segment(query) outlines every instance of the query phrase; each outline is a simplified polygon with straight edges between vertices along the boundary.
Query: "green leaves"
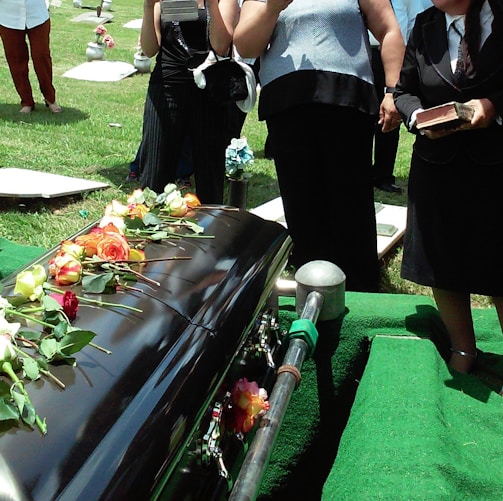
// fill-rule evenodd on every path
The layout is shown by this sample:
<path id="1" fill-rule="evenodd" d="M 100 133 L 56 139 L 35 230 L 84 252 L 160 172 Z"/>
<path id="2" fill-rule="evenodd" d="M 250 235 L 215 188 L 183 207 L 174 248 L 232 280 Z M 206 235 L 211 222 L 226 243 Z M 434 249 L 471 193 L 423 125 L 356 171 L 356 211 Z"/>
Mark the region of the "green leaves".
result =
<path id="1" fill-rule="evenodd" d="M 42 355 L 50 362 L 59 361 L 63 361 L 71 365 L 75 365 L 75 359 L 71 355 L 77 352 L 90 343 L 95 336 L 94 332 L 88 331 L 84 331 L 75 329 L 70 331 L 59 340 L 54 338 L 44 338 L 40 344 L 38 351 Z"/>
<path id="2" fill-rule="evenodd" d="M 108 290 L 107 287 L 113 286 L 114 275 L 113 271 L 99 274 L 84 276 L 82 280 L 82 284 L 83 292 L 88 293 L 101 294 Z"/>
<path id="3" fill-rule="evenodd" d="M 40 377 L 40 373 L 39 366 L 36 360 L 30 357 L 21 357 L 23 372 L 23 376 L 31 380 L 35 380 Z"/>
<path id="4" fill-rule="evenodd" d="M 19 420 L 20 416 L 19 410 L 15 404 L 11 400 L 10 390 L 10 386 L 4 381 L 0 380 L 0 421 Z"/>
<path id="5" fill-rule="evenodd" d="M 37 426 L 43 435 L 47 433 L 47 428 L 45 418 L 42 420 L 37 414 L 28 394 L 25 389 L 23 381 L 16 374 L 10 362 L 4 362 L 0 365 L 0 370 L 8 376 L 13 383 L 9 388 L 8 394 L 3 385 L 2 388 L 2 404 L 1 409 L 5 416 L 11 416 L 7 419 L 11 419 L 14 414 L 17 420 L 20 419 L 31 427 Z"/>

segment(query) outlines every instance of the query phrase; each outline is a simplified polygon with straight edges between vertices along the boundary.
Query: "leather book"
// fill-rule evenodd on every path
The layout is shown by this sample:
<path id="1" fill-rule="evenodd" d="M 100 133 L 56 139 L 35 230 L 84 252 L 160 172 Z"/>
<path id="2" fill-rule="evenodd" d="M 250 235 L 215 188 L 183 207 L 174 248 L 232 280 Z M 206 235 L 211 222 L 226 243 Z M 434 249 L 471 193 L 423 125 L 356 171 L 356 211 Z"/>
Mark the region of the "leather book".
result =
<path id="1" fill-rule="evenodd" d="M 420 130 L 425 129 L 438 129 L 455 127 L 461 123 L 471 121 L 474 111 L 470 105 L 453 101 L 421 111 L 416 114 L 416 128 Z"/>

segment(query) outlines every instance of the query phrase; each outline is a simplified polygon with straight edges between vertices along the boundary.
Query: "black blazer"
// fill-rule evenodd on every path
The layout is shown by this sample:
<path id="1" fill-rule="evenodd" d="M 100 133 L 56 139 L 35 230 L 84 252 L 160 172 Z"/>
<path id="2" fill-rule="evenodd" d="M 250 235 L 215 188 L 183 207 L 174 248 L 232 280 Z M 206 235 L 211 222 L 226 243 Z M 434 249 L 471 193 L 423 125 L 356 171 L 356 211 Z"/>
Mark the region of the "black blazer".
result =
<path id="1" fill-rule="evenodd" d="M 460 87 L 456 84 L 451 68 L 446 29 L 445 14 L 434 6 L 417 15 L 414 27 L 408 42 L 399 81 L 394 94 L 395 104 L 405 123 L 409 123 L 412 113 L 420 107 L 424 109 L 451 101 L 465 102 L 475 98 L 489 98 L 494 105 L 499 116 L 503 116 L 503 0 L 489 0 L 494 16 L 492 32 L 480 50 L 478 73 Z M 490 128 L 459 132 L 441 139 L 431 140 L 425 136 L 417 135 L 414 145 L 414 153 L 427 161 L 435 163 L 448 163 L 458 153 L 466 155 L 475 162 L 481 164 L 490 164 L 503 163 L 503 126 L 495 122 Z M 412 132 L 417 132 L 413 127 Z"/>

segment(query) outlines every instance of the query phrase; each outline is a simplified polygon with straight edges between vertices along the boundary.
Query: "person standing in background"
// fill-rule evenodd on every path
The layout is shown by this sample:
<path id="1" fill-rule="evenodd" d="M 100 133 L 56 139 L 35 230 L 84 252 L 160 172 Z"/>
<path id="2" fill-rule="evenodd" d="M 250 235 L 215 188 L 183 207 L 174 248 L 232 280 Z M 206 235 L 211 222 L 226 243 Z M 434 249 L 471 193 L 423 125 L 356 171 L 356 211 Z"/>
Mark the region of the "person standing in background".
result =
<path id="1" fill-rule="evenodd" d="M 374 158 L 374 187 L 384 191 L 394 193 L 401 193 L 401 189 L 396 183 L 396 179 L 393 173 L 399 143 L 400 127 L 394 129 L 385 133 L 382 130 L 382 124 L 376 123 L 373 154 Z M 405 43 L 406 43 L 415 21 L 416 15 L 424 10 L 427 2 L 429 7 L 433 5 L 430 0 L 391 0 L 392 7 L 398 22 Z M 369 31 L 372 54 L 372 67 L 374 75 L 374 82 L 379 99 L 383 100 L 385 92 L 394 93 L 394 87 L 386 87 L 384 70 L 381 58 L 379 43 Z"/>
<path id="2" fill-rule="evenodd" d="M 450 340 L 449 367 L 460 372 L 469 372 L 476 362 L 477 353 L 470 298 L 471 294 L 491 296 L 503 328 L 503 222 L 500 199 L 503 176 L 503 0 L 432 0 L 435 7 L 419 14 L 407 45 L 403 66 L 394 96 L 396 106 L 410 132 L 416 135 L 412 154 L 408 187 L 407 223 L 405 232 L 401 273 L 402 278 L 432 288 L 434 299 Z M 452 129 L 418 130 L 415 126 L 418 111 L 451 101 L 466 103 L 474 109 L 472 120 Z"/>
<path id="3" fill-rule="evenodd" d="M 218 55 L 227 55 L 231 46 L 233 31 L 239 15 L 239 7 L 236 0 L 198 0 L 197 21 L 182 21 L 162 20 L 160 0 L 145 0 L 141 33 L 141 44 L 143 52 L 150 57 L 157 55 L 155 64 L 149 80 L 144 111 L 143 131 L 140 152 L 140 187 L 147 187 L 159 193 L 163 191 L 166 184 L 176 181 L 176 175 L 183 146 L 187 136 L 190 143 L 196 193 L 203 204 L 223 204 L 225 169 L 225 151 L 228 144 L 230 105 L 221 105 L 211 102 L 204 91 L 197 87 L 191 70 L 200 65 L 207 57 L 211 46 Z M 166 11 L 168 14 L 170 2 L 166 2 Z"/>
<path id="4" fill-rule="evenodd" d="M 259 77 L 261 86 L 258 110 L 260 120 L 266 120 L 288 229 L 293 241 L 293 249 L 289 264 L 296 269 L 310 261 L 319 259 L 329 261 L 340 267 L 346 275 L 346 288 L 355 291 L 379 291 L 379 270 L 372 172 L 372 141 L 377 114 L 381 117 L 384 131 L 399 127 L 400 119 L 390 93 L 379 103 L 373 83 L 367 26 L 381 43 L 381 53 L 386 75 L 386 86 L 394 86 L 398 79 L 404 52 L 404 42 L 389 0 L 266 0 L 244 0 L 233 41 L 242 57 L 260 57 Z M 320 181 L 313 186 L 308 180 L 314 171 Z"/>
<path id="5" fill-rule="evenodd" d="M 0 37 L 2 41 L 5 55 L 15 87 L 21 99 L 21 113 L 31 113 L 35 108 L 35 102 L 29 77 L 29 63 L 30 53 L 41 92 L 45 100 L 45 105 L 53 113 L 61 113 L 61 108 L 56 101 L 56 94 L 53 82 L 53 71 L 50 47 L 50 36 L 51 24 L 48 8 L 45 0 L 0 0 Z M 29 41 L 29 49 L 26 39 L 27 37 Z"/>

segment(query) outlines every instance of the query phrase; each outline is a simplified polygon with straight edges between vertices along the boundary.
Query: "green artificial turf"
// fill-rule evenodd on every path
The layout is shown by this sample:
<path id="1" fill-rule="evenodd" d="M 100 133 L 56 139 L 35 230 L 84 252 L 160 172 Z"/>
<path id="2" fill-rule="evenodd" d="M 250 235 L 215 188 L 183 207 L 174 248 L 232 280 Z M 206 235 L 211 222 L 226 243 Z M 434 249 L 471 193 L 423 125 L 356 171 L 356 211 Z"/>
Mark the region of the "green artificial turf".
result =
<path id="1" fill-rule="evenodd" d="M 315 356 L 303 363 L 301 383 L 293 395 L 261 483 L 259 499 L 273 501 L 292 499 L 315 500 L 418 499 L 503 499 L 503 471 L 501 467 L 503 426 L 503 400 L 488 382 L 494 379 L 484 377 L 486 369 L 500 374 L 499 381 L 503 380 L 503 339 L 494 309 L 475 310 L 474 314 L 478 346 L 485 354 L 476 375 L 465 375 L 449 371 L 444 361 L 446 344 L 438 313 L 431 299 L 423 296 L 380 294 L 346 293 L 346 313 L 341 320 L 317 324 L 320 336 Z M 284 299 L 281 317 L 286 324 L 296 317 L 290 299 Z"/>
<path id="2" fill-rule="evenodd" d="M 28 263 L 44 254 L 47 251 L 43 248 L 34 246 L 25 246 L 17 244 L 9 240 L 0 237 L 0 279 L 6 278 L 9 275 L 15 271 L 23 267 Z"/>

